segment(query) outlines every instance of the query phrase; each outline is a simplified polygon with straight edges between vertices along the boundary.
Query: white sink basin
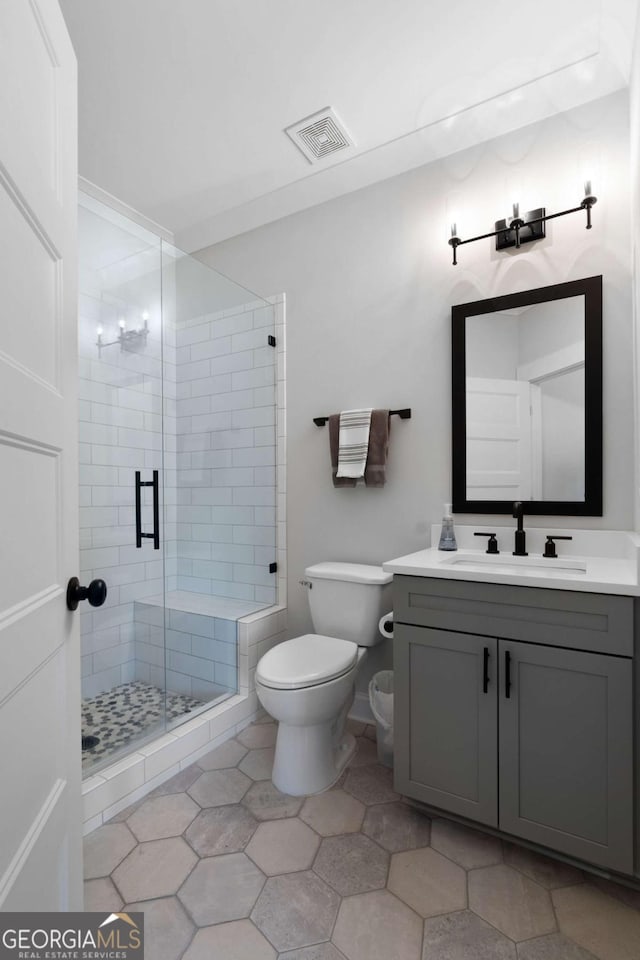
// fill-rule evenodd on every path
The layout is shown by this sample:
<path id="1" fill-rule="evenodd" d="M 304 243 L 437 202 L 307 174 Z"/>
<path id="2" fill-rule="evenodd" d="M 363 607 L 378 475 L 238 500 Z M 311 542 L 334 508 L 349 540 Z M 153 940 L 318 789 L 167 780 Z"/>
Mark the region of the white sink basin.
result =
<path id="1" fill-rule="evenodd" d="M 533 573 L 545 571 L 547 573 L 562 575 L 569 573 L 585 574 L 587 570 L 587 564 L 585 560 L 580 558 L 548 558 L 527 556 L 519 557 L 508 553 L 495 555 L 457 551 L 442 558 L 440 565 L 479 572 L 485 572 L 490 571 L 512 573 L 522 572 Z"/>

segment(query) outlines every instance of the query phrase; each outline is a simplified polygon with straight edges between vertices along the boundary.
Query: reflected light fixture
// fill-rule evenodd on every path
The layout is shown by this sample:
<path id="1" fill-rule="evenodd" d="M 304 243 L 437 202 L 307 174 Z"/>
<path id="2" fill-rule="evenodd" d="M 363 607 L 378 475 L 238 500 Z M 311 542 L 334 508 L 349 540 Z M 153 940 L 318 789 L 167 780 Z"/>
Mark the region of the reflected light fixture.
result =
<path id="1" fill-rule="evenodd" d="M 545 208 L 538 208 L 521 215 L 518 202 L 513 203 L 512 216 L 495 222 L 495 230 L 490 232 L 462 240 L 458 235 L 457 223 L 451 222 L 448 243 L 452 248 L 452 265 L 457 265 L 457 248 L 462 245 L 489 238 L 496 237 L 496 250 L 502 250 L 514 247 L 518 250 L 522 245 L 545 237 L 546 233 L 545 225 L 546 221 L 582 211 L 586 211 L 586 229 L 592 229 L 591 210 L 597 201 L 597 197 L 593 195 L 591 179 L 584 182 L 584 197 L 578 206 L 557 213 L 547 214 Z"/>
<path id="2" fill-rule="evenodd" d="M 98 349 L 99 357 L 103 348 L 118 344 L 120 345 L 121 351 L 133 351 L 138 347 L 145 345 L 149 334 L 149 312 L 145 310 L 142 314 L 143 326 L 136 329 L 128 330 L 125 316 L 120 316 L 118 320 L 119 333 L 115 339 L 105 342 L 103 339 L 104 330 L 100 324 L 96 330 L 97 337 L 96 342 Z"/>

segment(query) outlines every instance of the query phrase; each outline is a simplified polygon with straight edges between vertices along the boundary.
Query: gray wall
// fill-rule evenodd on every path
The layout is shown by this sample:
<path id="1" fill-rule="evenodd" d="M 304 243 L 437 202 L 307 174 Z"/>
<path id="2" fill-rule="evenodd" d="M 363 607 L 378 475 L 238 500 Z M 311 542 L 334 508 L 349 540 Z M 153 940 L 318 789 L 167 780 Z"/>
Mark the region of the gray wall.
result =
<path id="1" fill-rule="evenodd" d="M 563 525 L 626 529 L 633 525 L 632 334 L 629 202 L 629 124 L 627 95 L 619 93 L 389 180 L 323 204 L 199 252 L 198 257 L 264 296 L 283 291 L 287 294 L 288 346 L 288 461 L 289 635 L 310 629 L 305 592 L 296 584 L 306 564 L 328 559 L 378 562 L 423 548 L 429 541 L 428 526 L 441 518 L 442 502 L 450 500 L 450 305 L 601 273 L 604 277 L 605 343 L 604 365 L 605 457 L 605 515 L 601 520 L 562 520 Z M 463 210 L 457 222 L 462 236 L 484 232 L 510 209 L 506 181 L 516 173 L 535 187 L 533 196 L 521 198 L 521 210 L 540 204 L 557 211 L 575 205 L 582 197 L 582 180 L 576 159 L 595 138 L 600 153 L 593 230 L 587 231 L 581 214 L 550 222 L 546 240 L 515 253 L 496 253 L 488 240 L 459 248 L 459 265 L 453 268 L 446 240 L 446 201 L 454 193 Z M 387 486 L 382 489 L 334 489 L 331 484 L 327 431 L 313 425 L 312 417 L 363 405 L 413 408 L 412 421 L 393 420 Z M 530 525 L 546 525 L 539 517 Z"/>

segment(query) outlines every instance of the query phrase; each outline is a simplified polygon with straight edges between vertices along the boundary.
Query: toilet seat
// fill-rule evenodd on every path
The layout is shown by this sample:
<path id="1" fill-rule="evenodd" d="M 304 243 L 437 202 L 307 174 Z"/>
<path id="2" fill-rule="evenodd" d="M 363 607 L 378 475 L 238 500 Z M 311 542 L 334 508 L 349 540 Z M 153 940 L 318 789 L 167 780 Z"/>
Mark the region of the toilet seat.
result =
<path id="1" fill-rule="evenodd" d="M 351 670 L 357 661 L 358 647 L 355 643 L 344 639 L 313 634 L 306 634 L 283 642 L 272 648 L 261 658 L 255 678 L 265 686 L 277 689 L 301 689 L 318 685 L 337 678 Z"/>

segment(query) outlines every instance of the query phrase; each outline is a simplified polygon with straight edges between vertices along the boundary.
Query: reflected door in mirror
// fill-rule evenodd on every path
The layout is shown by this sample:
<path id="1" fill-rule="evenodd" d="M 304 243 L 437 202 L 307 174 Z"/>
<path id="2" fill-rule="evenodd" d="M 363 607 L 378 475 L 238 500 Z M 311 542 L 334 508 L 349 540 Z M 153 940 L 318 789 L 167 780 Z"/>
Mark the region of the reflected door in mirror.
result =
<path id="1" fill-rule="evenodd" d="M 467 500 L 552 500 L 584 500 L 585 352 L 584 321 L 584 296 L 466 318 L 466 435 L 467 447 L 466 492 Z"/>
<path id="2" fill-rule="evenodd" d="M 508 513 L 513 501 L 522 501 L 528 514 L 602 516 L 602 277 L 593 277 L 459 305 L 452 307 L 453 463 L 453 500 L 455 512 Z"/>

